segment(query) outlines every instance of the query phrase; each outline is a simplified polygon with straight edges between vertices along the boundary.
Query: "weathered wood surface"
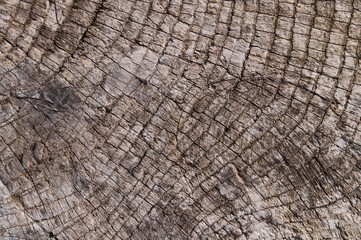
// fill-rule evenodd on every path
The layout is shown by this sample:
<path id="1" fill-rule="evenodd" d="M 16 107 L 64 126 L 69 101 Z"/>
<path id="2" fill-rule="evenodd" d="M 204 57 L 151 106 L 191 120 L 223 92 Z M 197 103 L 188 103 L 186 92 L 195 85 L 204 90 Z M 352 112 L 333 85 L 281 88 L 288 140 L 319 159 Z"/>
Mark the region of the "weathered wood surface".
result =
<path id="1" fill-rule="evenodd" d="M 361 0 L 238 0 L 234 1 L 206 0 L 76 0 L 0 0 L 0 239 L 361 239 L 360 163 L 361 149 L 361 77 L 360 68 L 361 46 Z"/>

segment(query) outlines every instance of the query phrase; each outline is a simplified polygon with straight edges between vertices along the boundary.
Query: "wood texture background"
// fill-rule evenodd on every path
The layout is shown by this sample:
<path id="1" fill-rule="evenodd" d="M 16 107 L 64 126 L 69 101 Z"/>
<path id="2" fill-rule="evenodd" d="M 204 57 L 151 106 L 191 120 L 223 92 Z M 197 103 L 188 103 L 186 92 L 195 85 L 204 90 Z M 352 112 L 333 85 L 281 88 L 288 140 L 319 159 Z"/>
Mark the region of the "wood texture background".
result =
<path id="1" fill-rule="evenodd" d="M 76 0 L 0 0 L 0 239 L 316 239 L 361 239 L 360 193 L 361 171 L 361 76 L 360 71 L 361 43 L 361 0 L 237 0 L 233 1 L 213 0 Z"/>

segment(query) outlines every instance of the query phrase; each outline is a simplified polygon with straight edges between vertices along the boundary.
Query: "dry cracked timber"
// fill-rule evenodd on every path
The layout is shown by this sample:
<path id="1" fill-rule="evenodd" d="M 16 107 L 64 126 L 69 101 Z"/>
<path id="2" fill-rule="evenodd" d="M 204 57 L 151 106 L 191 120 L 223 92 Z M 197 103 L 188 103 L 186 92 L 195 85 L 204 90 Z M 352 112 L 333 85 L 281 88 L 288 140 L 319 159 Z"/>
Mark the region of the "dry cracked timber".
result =
<path id="1" fill-rule="evenodd" d="M 361 239 L 361 124 L 361 0 L 355 0 L 153 0 L 0 0 L 0 239 L 357 239 Z"/>

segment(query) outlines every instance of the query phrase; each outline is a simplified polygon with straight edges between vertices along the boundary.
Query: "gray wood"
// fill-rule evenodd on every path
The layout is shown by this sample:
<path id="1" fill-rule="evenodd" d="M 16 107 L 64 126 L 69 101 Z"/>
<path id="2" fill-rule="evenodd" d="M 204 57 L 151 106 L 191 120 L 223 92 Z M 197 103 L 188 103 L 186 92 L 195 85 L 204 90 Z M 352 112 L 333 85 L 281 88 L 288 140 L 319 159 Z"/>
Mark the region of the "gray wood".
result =
<path id="1" fill-rule="evenodd" d="M 360 193 L 361 171 L 361 76 L 360 71 L 361 41 L 361 0 L 355 0 L 170 0 L 91 0 L 0 0 L 0 239 L 349 239 L 361 239 Z"/>

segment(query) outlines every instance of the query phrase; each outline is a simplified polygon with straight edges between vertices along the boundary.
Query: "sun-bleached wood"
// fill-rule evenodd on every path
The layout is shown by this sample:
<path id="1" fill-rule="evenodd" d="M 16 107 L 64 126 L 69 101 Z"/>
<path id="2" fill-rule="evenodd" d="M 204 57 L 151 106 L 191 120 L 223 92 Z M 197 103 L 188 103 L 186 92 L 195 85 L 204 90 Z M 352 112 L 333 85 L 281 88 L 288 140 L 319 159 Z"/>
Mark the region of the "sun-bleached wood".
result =
<path id="1" fill-rule="evenodd" d="M 361 43 L 361 0 L 162 0 L 0 0 L 0 239 L 316 239 L 361 239 L 360 193 L 361 173 L 361 76 L 360 71 Z"/>

